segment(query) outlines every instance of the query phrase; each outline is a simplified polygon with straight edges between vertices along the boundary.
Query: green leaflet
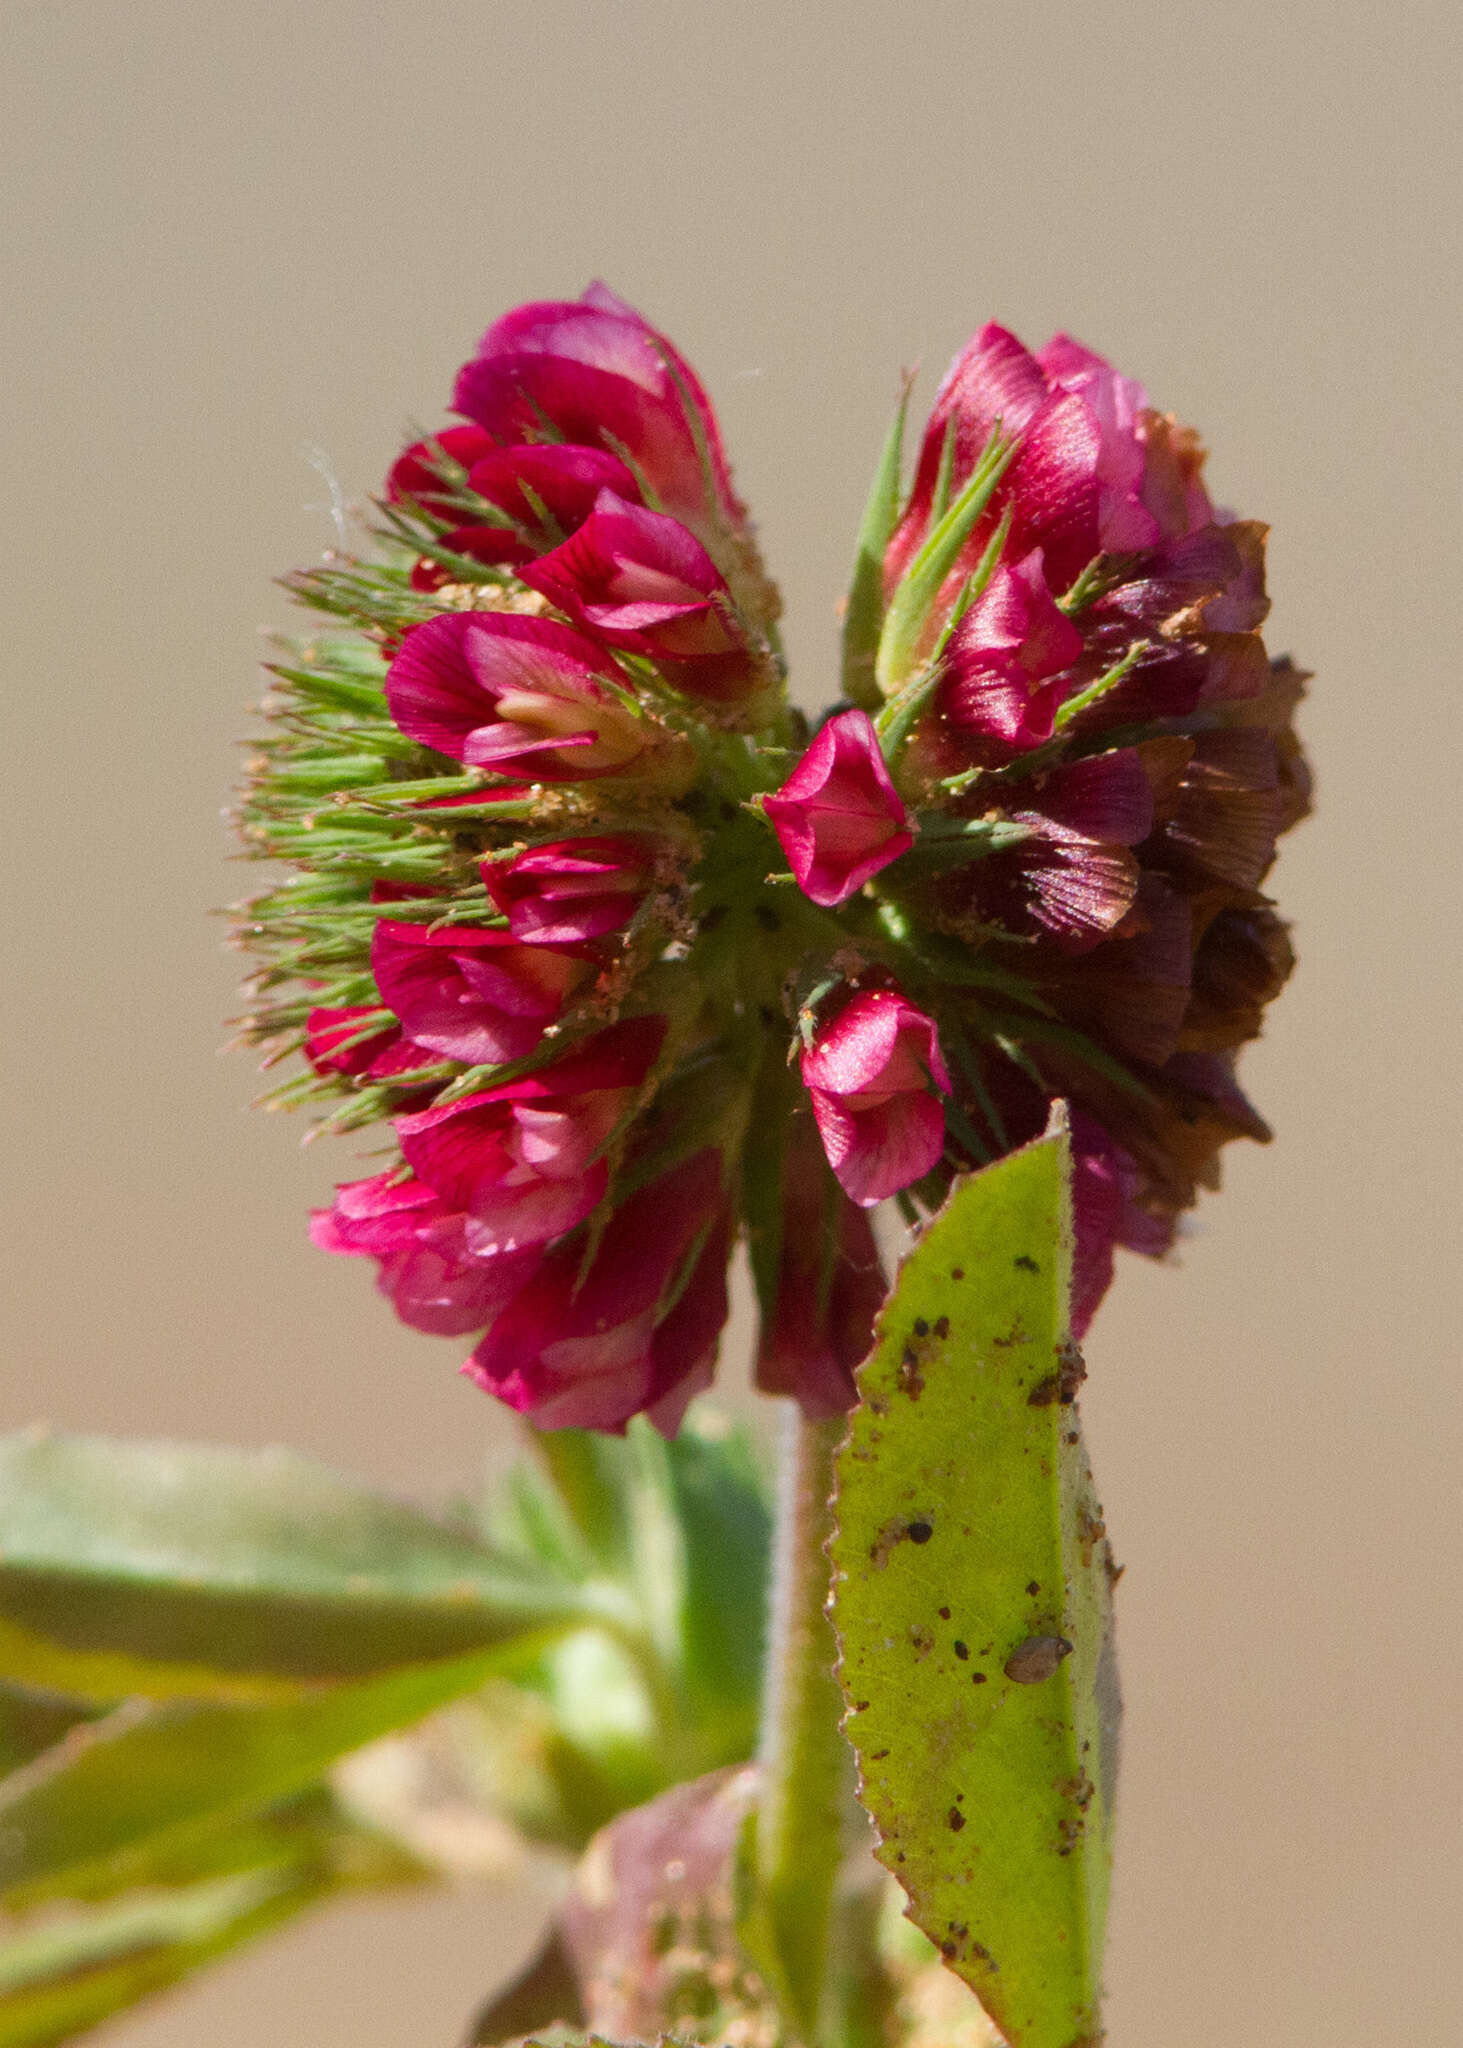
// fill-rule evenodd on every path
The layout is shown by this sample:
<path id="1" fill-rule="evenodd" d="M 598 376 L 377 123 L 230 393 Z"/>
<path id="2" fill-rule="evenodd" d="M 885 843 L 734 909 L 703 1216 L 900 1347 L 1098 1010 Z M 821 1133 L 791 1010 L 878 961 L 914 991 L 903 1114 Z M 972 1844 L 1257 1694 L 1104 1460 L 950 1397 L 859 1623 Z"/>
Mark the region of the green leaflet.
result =
<path id="1" fill-rule="evenodd" d="M 1063 1120 L 1042 1138 L 962 1182 L 903 1266 L 860 1381 L 861 1402 L 838 1460 L 832 1613 L 840 1644 L 847 1733 L 860 1761 L 860 1797 L 880 1831 L 879 1855 L 908 1893 L 910 1916 L 972 1987 L 1015 2048 L 1078 2048 L 1098 2040 L 1101 1957 L 1107 1900 L 1118 1705 L 1111 1633 L 1111 1561 L 1071 1398 L 1081 1367 L 1066 1337 L 1070 1264 L 1070 1150 Z"/>
<path id="2" fill-rule="evenodd" d="M 546 1573 L 286 1451 L 253 1452 L 27 1433 L 0 1440 L 0 1679 L 106 1700 L 131 1695 L 256 1700 L 295 1697 L 305 1683 L 348 1678 L 479 1649 L 526 1644 L 606 1615 L 601 1592 L 557 1582 Z"/>

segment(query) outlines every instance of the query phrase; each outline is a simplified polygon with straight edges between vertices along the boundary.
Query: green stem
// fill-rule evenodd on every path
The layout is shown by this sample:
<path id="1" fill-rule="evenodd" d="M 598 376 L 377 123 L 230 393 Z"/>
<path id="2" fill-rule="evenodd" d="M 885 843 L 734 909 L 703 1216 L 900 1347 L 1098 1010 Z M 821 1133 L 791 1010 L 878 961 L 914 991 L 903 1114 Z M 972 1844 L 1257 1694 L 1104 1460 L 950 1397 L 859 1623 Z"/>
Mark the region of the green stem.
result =
<path id="1" fill-rule="evenodd" d="M 851 1789 L 851 1753 L 839 1729 L 843 1703 L 833 1672 L 835 1640 L 824 1610 L 831 1572 L 824 1547 L 831 1532 L 832 1456 L 848 1427 L 844 1417 L 810 1423 L 789 1403 L 782 1448 L 771 1624 L 760 1754 L 762 1782 L 756 1837 L 756 1867 L 768 1930 L 776 1952 L 791 2018 L 803 2040 L 816 2041 L 828 1959 L 829 1929 Z"/>

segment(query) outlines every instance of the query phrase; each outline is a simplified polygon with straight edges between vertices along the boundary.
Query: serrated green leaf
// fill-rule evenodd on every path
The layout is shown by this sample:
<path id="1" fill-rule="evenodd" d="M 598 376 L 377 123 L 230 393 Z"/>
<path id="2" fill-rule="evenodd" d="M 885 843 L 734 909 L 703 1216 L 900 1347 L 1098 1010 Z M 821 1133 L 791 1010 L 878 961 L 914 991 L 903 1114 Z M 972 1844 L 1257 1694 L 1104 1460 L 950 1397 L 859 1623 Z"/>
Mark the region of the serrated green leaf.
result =
<path id="1" fill-rule="evenodd" d="M 1114 1787 L 1117 1699 L 1111 1636 L 1111 1561 L 1071 1399 L 1079 1368 L 1067 1338 L 1070 1250 L 1069 1143 L 1062 1125 L 961 1183 L 905 1263 L 883 1315 L 876 1349 L 859 1376 L 861 1400 L 839 1459 L 832 1612 L 840 1643 L 847 1732 L 859 1759 L 862 1801 L 880 1829 L 880 1856 L 908 1893 L 910 1915 L 980 1998 L 1015 2048 L 1076 2048 L 1096 2041 Z"/>
<path id="2" fill-rule="evenodd" d="M 336 1759 L 398 1728 L 408 1726 L 492 1676 L 496 1653 L 483 1652 L 405 1669 L 285 1705 L 243 1706 L 214 1703 L 129 1704 L 70 1736 L 0 1785 L 0 1894 L 19 1909 L 56 1896 L 90 1896 L 155 1879 L 208 1852 L 211 1839 L 314 1784 Z"/>
<path id="3" fill-rule="evenodd" d="M 25 1433 L 0 1441 L 0 1678 L 106 1700 L 127 1696 L 251 1699 L 289 1698 L 305 1684 L 348 1678 L 486 1647 L 522 1645 L 596 1618 L 597 1594 L 568 1584 L 293 1454 Z"/>

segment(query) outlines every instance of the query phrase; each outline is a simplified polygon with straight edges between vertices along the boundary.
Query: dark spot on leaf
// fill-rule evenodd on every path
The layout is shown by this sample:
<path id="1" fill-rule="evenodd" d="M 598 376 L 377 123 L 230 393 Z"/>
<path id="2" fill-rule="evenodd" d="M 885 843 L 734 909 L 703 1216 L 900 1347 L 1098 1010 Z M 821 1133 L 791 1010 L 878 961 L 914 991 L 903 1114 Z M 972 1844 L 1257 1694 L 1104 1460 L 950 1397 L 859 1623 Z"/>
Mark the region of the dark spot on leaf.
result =
<path id="1" fill-rule="evenodd" d="M 909 1540 L 918 1545 L 922 1545 L 930 1541 L 934 1532 L 931 1524 L 923 1520 L 917 1520 L 908 1524 L 906 1531 Z"/>
<path id="2" fill-rule="evenodd" d="M 1039 1408 L 1052 1405 L 1060 1399 L 1060 1381 L 1057 1375 L 1050 1375 L 1036 1384 L 1028 1396 L 1028 1405 Z"/>
<path id="3" fill-rule="evenodd" d="M 984 1685 L 987 1681 L 987 1674 L 978 1671 L 972 1674 L 972 1683 L 976 1685 Z"/>
<path id="4" fill-rule="evenodd" d="M 1066 1639 L 1055 1634 L 1027 1637 L 1008 1657 L 1003 1668 L 1007 1677 L 1018 1684 L 1037 1684 L 1049 1679 L 1055 1674 L 1064 1658 L 1072 1653 L 1073 1645 Z"/>
<path id="5" fill-rule="evenodd" d="M 940 1619 L 948 1621 L 951 1617 L 951 1610 L 947 1607 L 942 1606 L 938 1611 Z"/>
<path id="6" fill-rule="evenodd" d="M 916 1318 L 913 1326 L 914 1334 L 922 1339 L 930 1334 L 930 1326 L 927 1320 L 923 1318 Z"/>
<path id="7" fill-rule="evenodd" d="M 898 1368 L 898 1386 L 912 1401 L 916 1401 L 924 1390 L 925 1383 L 918 1354 L 912 1344 L 906 1344 Z"/>
<path id="8" fill-rule="evenodd" d="M 952 1281 L 957 1282 L 963 1281 L 965 1276 L 964 1269 L 960 1267 L 954 1267 L 951 1272 L 951 1276 Z"/>
<path id="9" fill-rule="evenodd" d="M 942 1314 L 933 1325 L 932 1333 L 936 1339 L 944 1340 L 948 1338 L 950 1331 L 950 1325 L 948 1316 Z"/>
<path id="10" fill-rule="evenodd" d="M 871 1754 L 870 1758 L 870 1762 L 882 1761 L 888 1757 L 891 1752 L 886 1748 Z"/>
<path id="11" fill-rule="evenodd" d="M 1027 1582 L 1025 1589 L 1026 1593 L 1029 1597 L 1035 1597 L 1041 1590 L 1040 1583 L 1033 1579 Z"/>
<path id="12" fill-rule="evenodd" d="M 934 1638 L 931 1632 L 917 1624 L 912 1624 L 909 1629 L 909 1637 L 918 1658 L 922 1659 L 928 1656 L 934 1647 Z"/>
<path id="13" fill-rule="evenodd" d="M 957 1658 L 963 1661 L 968 1660 L 969 1654 L 968 1646 L 962 1641 L 956 1640 L 953 1645 L 954 1652 Z"/>
<path id="14" fill-rule="evenodd" d="M 952 1806 L 949 1810 L 947 1817 L 947 1825 L 954 1832 L 960 1832 L 966 1824 L 964 1815 L 959 1812 L 958 1808 Z"/>
<path id="15" fill-rule="evenodd" d="M 1039 1273 L 1040 1269 L 1038 1262 L 1026 1254 L 1020 1254 L 1015 1257 L 1013 1262 L 1016 1269 L 1022 1270 L 1034 1274 Z"/>
<path id="16" fill-rule="evenodd" d="M 857 1712 L 863 1712 L 869 1710 L 870 1702 L 864 1701 L 856 1701 L 853 1709 Z"/>

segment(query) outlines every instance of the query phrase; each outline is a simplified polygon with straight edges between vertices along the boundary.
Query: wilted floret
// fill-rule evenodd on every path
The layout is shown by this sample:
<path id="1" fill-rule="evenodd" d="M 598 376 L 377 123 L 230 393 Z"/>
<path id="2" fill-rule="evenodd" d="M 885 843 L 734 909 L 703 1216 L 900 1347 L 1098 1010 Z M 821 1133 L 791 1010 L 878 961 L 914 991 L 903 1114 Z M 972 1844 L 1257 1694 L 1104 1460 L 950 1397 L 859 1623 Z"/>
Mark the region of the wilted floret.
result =
<path id="1" fill-rule="evenodd" d="M 579 301 L 526 305 L 494 323 L 456 383 L 459 423 L 411 444 L 389 470 L 374 559 L 331 559 L 292 586 L 330 625 L 282 660 L 242 813 L 250 849 L 296 871 L 241 912 L 242 934 L 265 953 L 247 1029 L 275 1057 L 299 1050 L 307 1066 L 275 1099 L 320 1103 L 338 1131 L 384 1122 L 396 1149 L 383 1170 L 342 1186 L 311 1227 L 322 1248 L 372 1260 L 398 1315 L 421 1330 L 476 1339 L 468 1375 L 541 1426 L 619 1429 L 637 1412 L 669 1431 L 714 1369 L 732 1243 L 746 1237 L 761 1307 L 758 1383 L 822 1416 L 847 1406 L 885 1284 L 868 1212 L 890 1198 L 916 1223 L 964 1172 L 1038 1134 L 1056 1096 L 1070 1100 L 1074 1166 L 1074 1323 L 1080 1332 L 1109 1284 L 1115 1245 L 1159 1254 L 1231 1137 L 1268 1135 L 1234 1080 L 1234 1059 L 1290 970 L 1287 931 L 1261 891 L 1279 834 L 1306 811 L 1309 784 L 1291 725 L 1302 677 L 1264 653 L 1264 529 L 1212 509 L 1197 439 L 1100 357 L 1064 335 L 1034 354 L 996 325 L 977 334 L 939 386 L 907 498 L 890 509 L 887 479 L 866 519 L 845 644 L 851 696 L 812 731 L 785 699 L 775 612 L 707 395 L 683 357 L 635 311 L 597 285 Z"/>

